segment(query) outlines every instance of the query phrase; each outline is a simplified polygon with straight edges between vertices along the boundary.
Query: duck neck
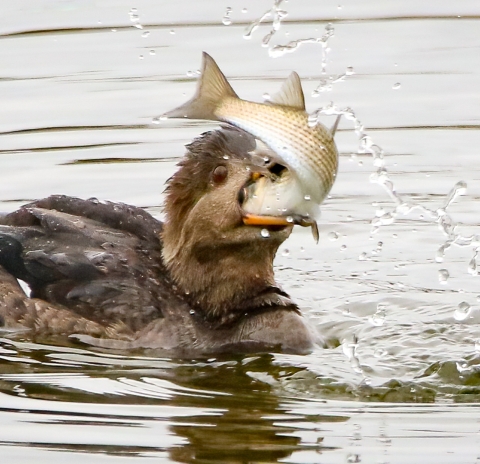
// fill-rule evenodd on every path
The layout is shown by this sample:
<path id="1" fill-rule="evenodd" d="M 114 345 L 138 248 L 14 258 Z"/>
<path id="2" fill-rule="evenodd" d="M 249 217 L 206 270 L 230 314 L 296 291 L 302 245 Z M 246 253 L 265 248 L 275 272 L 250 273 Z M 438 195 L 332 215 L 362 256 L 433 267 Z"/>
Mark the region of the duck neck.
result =
<path id="1" fill-rule="evenodd" d="M 217 244 L 211 247 L 205 246 L 199 246 L 189 249 L 187 247 L 177 248 L 174 254 L 169 253 L 168 243 L 165 243 L 164 254 L 164 260 L 167 268 L 178 290 L 189 303 L 194 310 L 200 312 L 205 319 L 219 323 L 226 322 L 238 317 L 251 309 L 251 301 L 258 295 L 275 285 L 273 266 L 273 261 L 277 247 L 254 247 L 250 244 L 241 245 Z"/>

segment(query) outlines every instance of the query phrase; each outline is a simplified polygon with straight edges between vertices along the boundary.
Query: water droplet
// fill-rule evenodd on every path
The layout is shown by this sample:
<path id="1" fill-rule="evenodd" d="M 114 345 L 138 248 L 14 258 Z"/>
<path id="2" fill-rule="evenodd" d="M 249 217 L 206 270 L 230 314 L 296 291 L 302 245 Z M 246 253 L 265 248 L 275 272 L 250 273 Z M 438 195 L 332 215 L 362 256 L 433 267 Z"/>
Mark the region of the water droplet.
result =
<path id="1" fill-rule="evenodd" d="M 328 238 L 332 241 L 334 241 L 338 239 L 339 237 L 337 233 L 333 231 L 328 233 Z"/>
<path id="2" fill-rule="evenodd" d="M 232 21 L 230 17 L 232 9 L 231 7 L 227 7 L 224 15 L 222 19 L 222 23 L 227 26 L 232 24 Z"/>
<path id="3" fill-rule="evenodd" d="M 361 462 L 360 455 L 352 453 L 350 453 L 347 455 L 347 459 L 346 461 L 348 464 L 353 463 L 359 463 Z"/>
<path id="4" fill-rule="evenodd" d="M 442 245 L 437 251 L 436 253 L 435 260 L 438 264 L 439 263 L 443 262 L 446 248 L 448 248 L 444 245 Z"/>
<path id="5" fill-rule="evenodd" d="M 450 278 L 449 273 L 447 269 L 440 269 L 438 272 L 438 278 L 440 283 L 443 284 L 447 284 L 448 282 L 449 276 Z"/>
<path id="6" fill-rule="evenodd" d="M 480 339 L 476 339 L 474 343 L 474 347 L 476 352 L 479 353 L 480 353 Z"/>
<path id="7" fill-rule="evenodd" d="M 361 261 L 365 261 L 367 258 L 367 253 L 365 252 L 363 252 L 359 255 L 358 260 Z"/>
<path id="8" fill-rule="evenodd" d="M 310 201 L 311 200 L 311 196 L 307 194 L 304 196 L 304 198 L 306 201 Z"/>
<path id="9" fill-rule="evenodd" d="M 317 125 L 318 121 L 318 114 L 314 113 L 308 116 L 308 123 L 309 127 L 313 127 Z"/>
<path id="10" fill-rule="evenodd" d="M 304 247 L 300 247 L 300 252 L 304 252 L 305 251 Z"/>
<path id="11" fill-rule="evenodd" d="M 173 29 L 171 29 L 170 32 L 171 35 L 174 35 L 175 34 L 175 30 Z"/>
<path id="12" fill-rule="evenodd" d="M 477 253 L 475 253 L 475 254 L 468 264 L 468 273 L 475 276 L 478 275 L 476 259 L 477 257 Z"/>
<path id="13" fill-rule="evenodd" d="M 466 182 L 462 181 L 460 181 L 455 185 L 457 195 L 466 195 L 467 191 L 467 186 Z"/>
<path id="14" fill-rule="evenodd" d="M 112 30 L 111 28 L 111 32 L 117 32 L 117 29 L 113 28 Z"/>
<path id="15" fill-rule="evenodd" d="M 392 88 L 395 90 L 400 89 L 401 87 L 401 83 L 398 82 L 394 84 Z"/>
<path id="16" fill-rule="evenodd" d="M 381 348 L 379 348 L 374 351 L 374 356 L 377 358 L 381 358 L 387 355 L 388 353 L 387 351 Z"/>
<path id="17" fill-rule="evenodd" d="M 144 31 L 141 35 L 142 38 L 146 38 L 150 35 L 150 31 Z"/>
<path id="18" fill-rule="evenodd" d="M 342 251 L 346 250 L 347 246 L 345 245 L 341 245 L 340 250 L 341 251 Z"/>
<path id="19" fill-rule="evenodd" d="M 139 55 L 139 59 L 142 60 L 144 59 L 144 55 L 140 54 L 142 55 Z"/>
<path id="20" fill-rule="evenodd" d="M 289 249 L 284 249 L 282 252 L 282 256 L 284 256 L 285 257 L 290 255 L 290 253 Z"/>
<path id="21" fill-rule="evenodd" d="M 351 341 L 345 340 L 342 344 L 342 350 L 345 356 L 350 360 L 354 359 L 356 356 L 356 350 L 358 346 L 358 344 L 355 340 Z"/>
<path id="22" fill-rule="evenodd" d="M 129 13 L 130 21 L 134 23 L 139 21 L 139 17 L 137 13 L 137 9 L 136 8 L 132 8 Z"/>
<path id="23" fill-rule="evenodd" d="M 466 319 L 467 319 L 471 312 L 471 306 L 466 302 L 461 302 L 458 306 L 454 313 L 454 319 L 458 321 L 462 321 Z"/>
<path id="24" fill-rule="evenodd" d="M 156 54 L 156 51 L 153 49 L 152 48 L 149 52 L 149 54 L 153 56 L 154 55 Z"/>
<path id="25" fill-rule="evenodd" d="M 265 92 L 262 96 L 265 100 L 269 101 L 271 97 L 269 93 L 267 92 Z"/>
<path id="26" fill-rule="evenodd" d="M 286 220 L 288 223 L 293 223 L 294 220 L 292 216 L 288 216 L 287 215 Z"/>
<path id="27" fill-rule="evenodd" d="M 385 321 L 387 306 L 383 303 L 378 303 L 377 308 L 377 309 L 374 315 L 369 318 L 369 322 L 373 325 L 378 327 L 383 325 Z"/>
<path id="28" fill-rule="evenodd" d="M 384 316 L 378 314 L 374 314 L 369 320 L 372 325 L 378 327 L 383 325 L 385 320 Z"/>
<path id="29" fill-rule="evenodd" d="M 155 124 L 160 124 L 160 117 L 155 117 L 152 119 L 152 123 Z"/>
<path id="30" fill-rule="evenodd" d="M 248 9 L 246 8 L 244 8 L 240 11 L 243 13 L 247 13 L 248 11 Z"/>
<path id="31" fill-rule="evenodd" d="M 459 362 L 456 362 L 457 371 L 460 373 L 466 372 L 471 370 L 471 369 L 467 362 L 463 361 Z"/>
<path id="32" fill-rule="evenodd" d="M 270 236 L 270 232 L 266 229 L 262 229 L 261 232 L 261 236 L 265 238 L 271 237 Z"/>
<path id="33" fill-rule="evenodd" d="M 347 66 L 346 73 L 344 73 L 348 76 L 355 74 L 354 69 L 353 67 L 349 66 L 348 68 Z M 351 116 L 353 115 L 349 114 L 348 114 L 351 117 L 346 119 L 352 119 Z M 347 116 L 347 112 L 346 114 L 345 112 L 345 116 Z"/>
<path id="34" fill-rule="evenodd" d="M 190 309 L 189 313 L 192 315 L 196 314 L 195 313 L 195 310 L 191 309 Z"/>

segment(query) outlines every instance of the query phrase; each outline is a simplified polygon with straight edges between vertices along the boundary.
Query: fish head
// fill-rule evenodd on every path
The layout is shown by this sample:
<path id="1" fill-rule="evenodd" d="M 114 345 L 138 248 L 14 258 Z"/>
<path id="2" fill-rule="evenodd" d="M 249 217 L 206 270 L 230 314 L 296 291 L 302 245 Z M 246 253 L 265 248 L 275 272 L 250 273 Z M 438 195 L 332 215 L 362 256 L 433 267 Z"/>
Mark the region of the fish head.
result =
<path id="1" fill-rule="evenodd" d="M 316 221 L 319 214 L 319 205 L 310 198 L 304 191 L 304 183 L 297 177 L 296 173 L 284 164 L 275 153 L 259 140 L 256 140 L 256 147 L 252 154 L 264 168 L 261 172 L 257 170 L 255 174 L 244 187 L 241 196 L 241 204 L 244 215 L 243 219 L 245 224 L 250 225 L 264 226 L 299 225 L 306 227 L 312 227 L 313 236 L 318 242 L 318 232 Z"/>

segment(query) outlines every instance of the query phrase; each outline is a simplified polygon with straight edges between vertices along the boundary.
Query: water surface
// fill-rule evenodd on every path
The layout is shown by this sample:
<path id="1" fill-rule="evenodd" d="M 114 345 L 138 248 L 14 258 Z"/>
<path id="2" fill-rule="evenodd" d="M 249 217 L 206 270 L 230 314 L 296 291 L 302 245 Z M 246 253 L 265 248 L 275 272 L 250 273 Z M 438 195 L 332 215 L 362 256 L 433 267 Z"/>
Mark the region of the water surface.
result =
<path id="1" fill-rule="evenodd" d="M 475 0 L 456 2 L 385 2 L 363 1 L 285 2 L 281 7 L 289 13 L 269 42 L 270 48 L 298 39 L 321 38 L 329 21 L 335 30 L 326 47 L 326 74 L 322 74 L 322 43 L 302 43 L 295 51 L 273 59 L 261 42 L 272 26 L 267 21 L 245 41 L 246 27 L 272 7 L 272 1 L 233 3 L 213 1 L 171 3 L 143 0 L 134 3 L 121 0 L 23 0 L 4 6 L 0 22 L 0 211 L 11 211 L 27 201 L 56 193 L 121 201 L 141 206 L 161 219 L 163 182 L 172 174 L 187 142 L 215 124 L 177 121 L 152 124 L 153 117 L 180 104 L 193 93 L 202 50 L 213 55 L 241 98 L 261 101 L 263 93 L 274 93 L 292 69 L 301 75 L 310 112 L 333 101 L 337 108 L 351 107 L 369 135 L 385 152 L 383 164 L 396 192 L 410 205 L 448 213 L 458 243 L 441 250 L 448 239 L 429 214 L 417 208 L 404 215 L 384 189 L 369 179 L 378 169 L 369 153 L 361 153 L 353 122 L 343 119 L 336 139 L 341 155 L 338 179 L 322 210 L 320 243 L 316 246 L 306 230 L 298 230 L 282 247 L 275 263 L 278 280 L 326 336 L 330 348 L 307 356 L 269 355 L 196 360 L 159 359 L 146 353 L 101 352 L 71 343 L 56 347 L 48 340 L 30 340 L 26 334 L 0 334 L 0 450 L 3 462 L 143 462 L 152 457 L 158 462 L 307 462 L 464 463 L 480 462 L 480 277 L 476 269 L 480 230 L 480 93 L 480 8 Z M 312 93 L 324 78 L 333 81 L 350 67 L 355 72 L 314 98 Z M 468 185 L 466 191 L 448 205 L 448 194 L 460 180 Z M 372 220 L 393 212 L 393 222 L 372 230 Z M 222 24 L 229 6 L 231 25 Z"/>

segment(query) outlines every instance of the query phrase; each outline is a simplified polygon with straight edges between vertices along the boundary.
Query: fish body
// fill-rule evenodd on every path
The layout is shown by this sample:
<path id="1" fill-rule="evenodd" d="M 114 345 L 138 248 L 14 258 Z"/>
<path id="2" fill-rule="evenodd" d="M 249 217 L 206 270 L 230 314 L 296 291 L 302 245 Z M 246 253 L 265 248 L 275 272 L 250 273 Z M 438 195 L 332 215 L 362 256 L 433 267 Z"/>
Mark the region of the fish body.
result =
<path id="1" fill-rule="evenodd" d="M 227 97 L 216 110 L 216 114 L 220 120 L 230 123 L 245 130 L 261 140 L 289 167 L 296 176 L 304 190 L 304 196 L 310 197 L 312 201 L 320 204 L 329 192 L 336 176 L 338 165 L 338 153 L 330 131 L 323 126 L 317 125 L 311 128 L 308 124 L 308 116 L 305 111 L 285 106 L 262 104 Z"/>
<path id="2" fill-rule="evenodd" d="M 243 100 L 238 97 L 213 59 L 204 51 L 201 75 L 196 92 L 193 98 L 183 105 L 163 115 L 169 118 L 182 118 L 215 120 L 225 122 L 243 129 L 262 141 L 275 153 L 281 163 L 291 170 L 291 180 L 296 182 L 296 192 L 300 191 L 301 195 L 298 201 L 310 201 L 319 205 L 330 191 L 336 176 L 338 165 L 338 153 L 333 137 L 334 133 L 321 124 L 310 126 L 305 108 L 303 92 L 298 74 L 292 73 L 282 87 L 279 93 L 272 97 L 268 103 L 259 103 Z M 285 184 L 290 186 L 293 192 L 293 184 Z"/>

